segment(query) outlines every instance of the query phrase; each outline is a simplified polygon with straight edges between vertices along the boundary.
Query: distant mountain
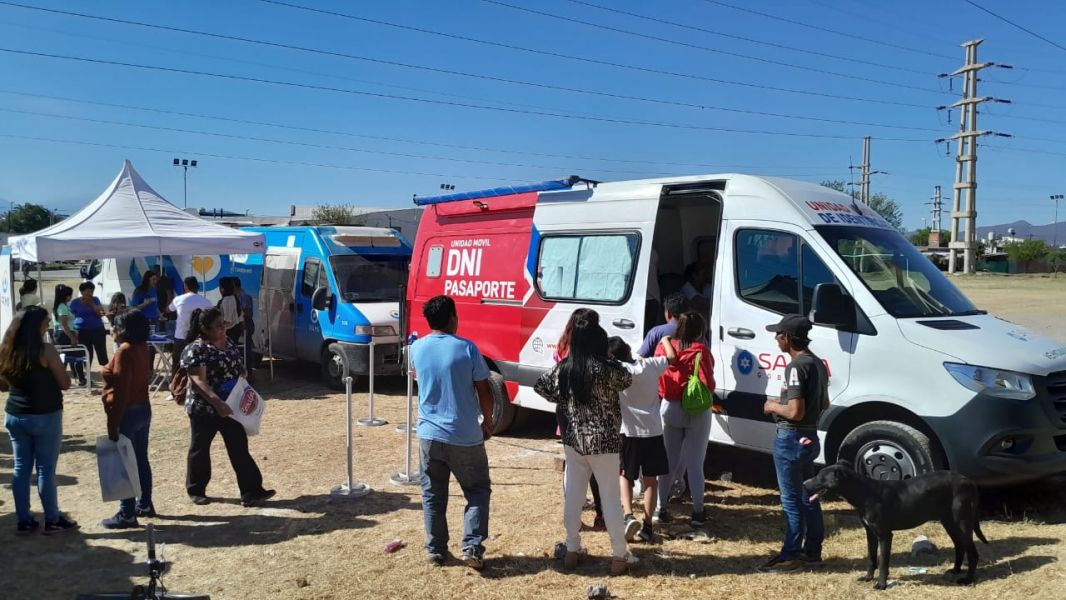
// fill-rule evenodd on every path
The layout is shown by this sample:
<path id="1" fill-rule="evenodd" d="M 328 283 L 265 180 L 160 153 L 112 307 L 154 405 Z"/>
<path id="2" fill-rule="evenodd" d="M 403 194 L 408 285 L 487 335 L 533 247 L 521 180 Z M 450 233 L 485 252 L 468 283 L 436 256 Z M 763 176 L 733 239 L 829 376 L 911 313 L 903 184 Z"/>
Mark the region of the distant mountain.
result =
<path id="1" fill-rule="evenodd" d="M 1057 239 L 1060 246 L 1066 244 L 1066 222 L 1059 222 L 1055 224 L 1041 225 L 1034 225 L 1024 220 L 1011 223 L 978 227 L 977 234 L 979 240 L 987 240 L 989 233 L 994 233 L 997 237 L 1009 235 L 1008 230 L 1014 229 L 1014 237 L 1025 239 L 1031 237 L 1035 239 L 1042 239 L 1050 244 Z"/>

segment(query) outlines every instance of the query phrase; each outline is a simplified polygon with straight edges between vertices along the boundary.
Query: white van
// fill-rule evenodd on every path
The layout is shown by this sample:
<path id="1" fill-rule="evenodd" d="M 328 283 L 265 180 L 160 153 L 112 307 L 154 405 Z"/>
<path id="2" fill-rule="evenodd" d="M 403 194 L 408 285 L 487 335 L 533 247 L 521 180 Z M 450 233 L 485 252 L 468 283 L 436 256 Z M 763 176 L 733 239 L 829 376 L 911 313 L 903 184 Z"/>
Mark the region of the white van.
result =
<path id="1" fill-rule="evenodd" d="M 1019 482 L 1066 471 L 1066 346 L 978 310 L 928 259 L 870 208 L 826 187 L 785 179 L 729 174 L 593 184 L 576 180 L 415 200 L 426 208 L 414 246 L 408 295 L 411 332 L 422 330 L 421 303 L 446 289 L 472 291 L 457 298 L 462 334 L 477 343 L 502 384 L 494 387 L 502 402 L 542 410 L 554 409 L 531 389 L 538 376 L 553 364 L 553 348 L 571 312 L 579 306 L 595 307 L 606 330 L 637 348 L 647 326 L 662 316 L 658 299 L 680 288 L 684 266 L 699 261 L 714 265 L 708 335 L 715 361 L 716 393 L 727 414 L 714 416 L 710 441 L 771 452 L 775 425 L 761 412 L 765 398 L 778 395 L 787 359 L 764 327 L 788 313 L 807 314 L 814 323 L 811 348 L 829 366 L 831 406 L 819 424 L 824 463 L 846 457 L 874 478 L 899 479 L 946 467 L 985 483 Z M 479 247 L 477 270 L 440 269 L 445 248 Z M 508 298 L 480 297 L 478 290 L 509 289 Z M 527 256 L 514 256 L 524 242 Z"/>

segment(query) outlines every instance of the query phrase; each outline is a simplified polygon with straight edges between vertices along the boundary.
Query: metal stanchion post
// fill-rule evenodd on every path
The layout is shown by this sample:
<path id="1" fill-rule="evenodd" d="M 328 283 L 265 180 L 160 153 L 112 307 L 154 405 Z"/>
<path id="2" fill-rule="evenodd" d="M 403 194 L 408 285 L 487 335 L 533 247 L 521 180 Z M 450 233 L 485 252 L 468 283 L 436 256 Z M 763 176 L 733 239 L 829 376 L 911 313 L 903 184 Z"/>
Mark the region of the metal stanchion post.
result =
<path id="1" fill-rule="evenodd" d="M 369 365 L 368 369 L 369 373 L 368 391 L 369 417 L 357 421 L 360 425 L 373 427 L 380 426 L 387 424 L 386 420 L 375 416 L 374 411 L 374 388 L 376 364 L 375 363 L 375 344 L 372 338 L 369 344 Z"/>
<path id="2" fill-rule="evenodd" d="M 416 426 L 412 423 L 412 416 L 410 400 L 411 396 L 410 358 L 409 354 L 410 350 L 410 345 L 403 344 L 401 347 L 405 363 L 405 369 L 408 380 L 408 401 L 407 418 L 406 422 L 398 424 L 395 428 L 395 432 L 400 433 L 407 433 Z"/>
<path id="3" fill-rule="evenodd" d="M 371 491 L 369 485 L 365 483 L 353 483 L 353 455 L 352 432 L 352 395 L 351 388 L 353 379 L 349 376 L 345 376 L 346 396 L 346 419 L 347 441 L 347 483 L 334 486 L 330 493 L 332 497 L 343 498 L 359 498 L 365 496 Z"/>
<path id="4" fill-rule="evenodd" d="M 390 482 L 396 485 L 411 485 L 420 483 L 420 473 L 412 473 L 413 433 L 413 382 L 411 370 L 410 345 L 405 347 L 407 386 L 407 413 L 406 436 L 406 455 L 405 470 L 394 474 L 390 478 Z"/>

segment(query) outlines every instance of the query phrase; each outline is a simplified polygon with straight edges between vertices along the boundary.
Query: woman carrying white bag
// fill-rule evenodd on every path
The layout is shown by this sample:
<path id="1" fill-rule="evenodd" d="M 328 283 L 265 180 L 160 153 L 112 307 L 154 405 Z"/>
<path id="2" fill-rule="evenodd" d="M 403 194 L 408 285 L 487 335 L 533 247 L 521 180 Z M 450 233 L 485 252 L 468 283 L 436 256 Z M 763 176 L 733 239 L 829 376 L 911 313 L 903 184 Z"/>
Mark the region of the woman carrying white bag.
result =
<path id="1" fill-rule="evenodd" d="M 112 327 L 118 349 L 102 372 L 104 382 L 102 400 L 107 419 L 107 438 L 98 439 L 98 462 L 104 499 L 121 500 L 119 512 L 100 523 L 105 529 L 139 528 L 138 516 L 156 517 L 152 499 L 152 472 L 148 457 L 149 434 L 152 417 L 149 399 L 149 385 L 152 367 L 148 345 L 149 321 L 140 310 L 126 310 L 115 315 Z"/>
<path id="2" fill-rule="evenodd" d="M 188 455 L 186 489 L 191 501 L 199 506 L 211 502 L 205 492 L 211 477 L 210 445 L 217 434 L 221 434 L 237 479 L 242 506 L 255 506 L 274 496 L 276 491 L 263 488 L 261 472 L 248 450 L 248 433 L 239 421 L 231 418 L 234 412 L 223 399 L 227 393 L 222 389 L 225 384 L 235 382 L 243 377 L 242 349 L 229 341 L 221 311 L 216 308 L 195 310 L 192 316 L 188 344 L 182 354 L 180 365 L 188 374 L 190 383 L 185 404 L 190 421 L 191 437 Z"/>

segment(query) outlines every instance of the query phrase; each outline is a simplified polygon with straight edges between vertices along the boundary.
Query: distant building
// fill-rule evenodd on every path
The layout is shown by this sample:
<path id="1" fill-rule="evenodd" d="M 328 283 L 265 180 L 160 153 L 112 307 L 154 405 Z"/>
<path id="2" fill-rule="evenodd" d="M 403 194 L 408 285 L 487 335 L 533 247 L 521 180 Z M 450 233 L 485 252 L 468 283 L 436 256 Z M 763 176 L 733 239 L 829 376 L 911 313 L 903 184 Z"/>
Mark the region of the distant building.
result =
<path id="1" fill-rule="evenodd" d="M 314 216 L 315 206 L 300 206 L 292 205 L 289 216 L 256 216 L 217 209 L 186 209 L 190 213 L 198 215 L 207 220 L 224 224 L 234 227 L 319 225 Z M 353 207 L 354 217 L 350 225 L 358 225 L 394 228 L 410 240 L 414 238 L 423 209 L 419 208 L 403 208 L 393 209 L 383 208 Z"/>

